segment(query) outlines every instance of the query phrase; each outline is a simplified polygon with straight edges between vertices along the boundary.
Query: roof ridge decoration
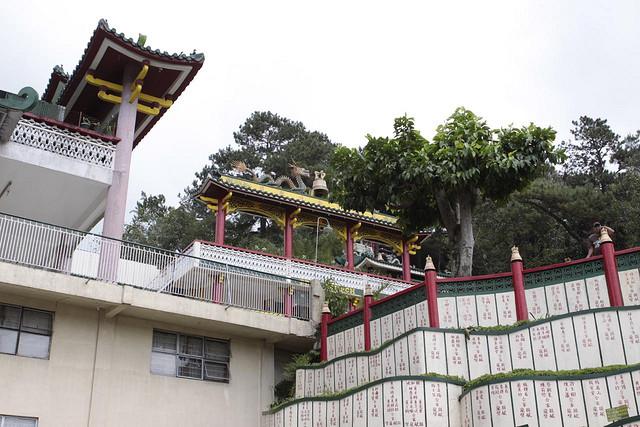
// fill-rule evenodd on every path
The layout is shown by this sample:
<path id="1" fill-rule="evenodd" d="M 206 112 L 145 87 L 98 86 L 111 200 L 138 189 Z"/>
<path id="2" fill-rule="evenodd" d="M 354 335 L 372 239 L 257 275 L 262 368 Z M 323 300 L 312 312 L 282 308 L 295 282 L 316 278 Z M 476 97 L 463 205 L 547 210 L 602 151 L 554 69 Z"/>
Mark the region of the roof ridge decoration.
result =
<path id="1" fill-rule="evenodd" d="M 43 92 L 41 99 L 47 102 L 54 102 L 53 98 L 59 83 L 66 84 L 69 80 L 69 75 L 64 69 L 62 65 L 55 65 L 53 69 L 46 87 Z"/>

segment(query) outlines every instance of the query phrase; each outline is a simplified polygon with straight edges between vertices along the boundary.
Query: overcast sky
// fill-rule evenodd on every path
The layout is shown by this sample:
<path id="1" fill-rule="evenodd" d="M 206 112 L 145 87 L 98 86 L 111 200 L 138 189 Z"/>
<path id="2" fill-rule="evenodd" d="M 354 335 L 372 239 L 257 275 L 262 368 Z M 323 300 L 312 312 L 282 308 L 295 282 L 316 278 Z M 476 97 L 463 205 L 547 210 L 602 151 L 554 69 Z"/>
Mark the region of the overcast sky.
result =
<path id="1" fill-rule="evenodd" d="M 27 85 L 42 93 L 54 64 L 62 64 L 69 73 L 75 68 L 99 19 L 106 18 L 111 26 L 136 40 L 138 33 L 147 34 L 147 46 L 173 52 L 197 50 L 206 54 L 205 65 L 184 93 L 134 151 L 128 203 L 131 210 L 142 191 L 165 194 L 171 204 L 206 162 L 208 155 L 233 142 L 232 133 L 254 110 L 268 110 L 304 123 L 309 129 L 325 132 L 333 141 L 350 146 L 363 145 L 367 133 L 381 136 L 391 134 L 393 118 L 405 113 L 416 118 L 417 127 L 430 139 L 438 125 L 461 104 L 487 119 L 491 126 L 534 124 L 556 128 L 559 140 L 569 138 L 570 122 L 582 115 L 607 118 L 614 130 L 622 135 L 640 128 L 640 1 L 439 1 L 419 2 L 291 1 L 157 2 L 113 1 L 106 2 L 20 1 L 1 1 L 0 88 L 15 92 Z"/>

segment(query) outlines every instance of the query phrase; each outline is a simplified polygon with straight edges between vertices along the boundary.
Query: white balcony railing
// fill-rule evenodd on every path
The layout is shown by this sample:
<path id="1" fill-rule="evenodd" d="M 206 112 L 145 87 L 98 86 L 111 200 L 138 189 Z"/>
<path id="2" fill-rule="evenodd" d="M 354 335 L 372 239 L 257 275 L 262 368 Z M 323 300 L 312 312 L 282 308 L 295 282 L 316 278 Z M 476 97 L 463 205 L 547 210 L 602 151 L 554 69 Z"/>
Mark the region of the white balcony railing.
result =
<path id="1" fill-rule="evenodd" d="M 411 286 L 411 283 L 389 277 L 385 277 L 367 274 L 305 261 L 284 258 L 226 246 L 215 245 L 207 242 L 194 242 L 185 253 L 194 256 L 229 265 L 248 268 L 262 272 L 307 281 L 316 279 L 322 281 L 329 278 L 341 286 L 363 291 L 366 284 L 370 284 L 373 289 L 384 287 L 384 294 L 392 294 Z"/>
<path id="2" fill-rule="evenodd" d="M 307 283 L 275 275 L 197 257 L 167 251 L 37 222 L 5 214 L 0 214 L 0 261 L 6 261 L 73 275 L 133 286 L 138 288 L 253 310 L 264 311 L 307 320 L 310 315 L 310 289 Z"/>
<path id="3" fill-rule="evenodd" d="M 11 137 L 12 142 L 29 146 L 70 158 L 106 168 L 112 169 L 115 152 L 115 145 L 97 138 L 81 134 L 27 118 L 23 118 L 18 123 Z"/>

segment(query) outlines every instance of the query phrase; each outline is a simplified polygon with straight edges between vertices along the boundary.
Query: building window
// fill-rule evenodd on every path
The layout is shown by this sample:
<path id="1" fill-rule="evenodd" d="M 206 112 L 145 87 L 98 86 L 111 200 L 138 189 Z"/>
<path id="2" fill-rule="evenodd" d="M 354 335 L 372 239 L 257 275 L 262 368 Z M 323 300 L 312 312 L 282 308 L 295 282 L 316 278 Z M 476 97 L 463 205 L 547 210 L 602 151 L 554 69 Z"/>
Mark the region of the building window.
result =
<path id="1" fill-rule="evenodd" d="M 16 306 L 0 304 L 0 353 L 3 353 L 45 359 L 49 357 L 49 353 L 52 330 L 53 317 L 53 313 L 49 312 Z"/>
<path id="2" fill-rule="evenodd" d="M 22 417 L 10 416 L 0 415 L 0 427 L 37 427 L 37 418 Z"/>
<path id="3" fill-rule="evenodd" d="M 151 372 L 155 374 L 186 378 L 229 383 L 229 371 L 230 349 L 229 341 L 198 336 L 194 336 L 154 330 L 151 361 Z"/>

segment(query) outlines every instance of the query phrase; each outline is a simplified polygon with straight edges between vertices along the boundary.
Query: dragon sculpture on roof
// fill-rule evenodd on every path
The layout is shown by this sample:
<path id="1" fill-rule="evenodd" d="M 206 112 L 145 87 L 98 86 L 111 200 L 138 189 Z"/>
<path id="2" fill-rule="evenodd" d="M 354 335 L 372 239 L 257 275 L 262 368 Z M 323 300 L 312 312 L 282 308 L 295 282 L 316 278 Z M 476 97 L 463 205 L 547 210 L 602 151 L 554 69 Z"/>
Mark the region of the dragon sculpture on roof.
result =
<path id="1" fill-rule="evenodd" d="M 252 180 L 259 183 L 271 186 L 283 188 L 302 193 L 307 193 L 307 186 L 302 177 L 310 178 L 310 174 L 309 170 L 299 166 L 294 162 L 289 164 L 291 177 L 282 175 L 274 179 L 272 175 L 267 173 L 263 173 L 258 175 L 242 161 L 233 161 L 231 164 L 234 170 L 244 175 L 249 174 Z"/>

